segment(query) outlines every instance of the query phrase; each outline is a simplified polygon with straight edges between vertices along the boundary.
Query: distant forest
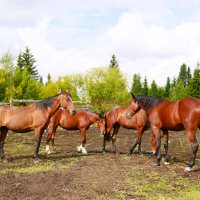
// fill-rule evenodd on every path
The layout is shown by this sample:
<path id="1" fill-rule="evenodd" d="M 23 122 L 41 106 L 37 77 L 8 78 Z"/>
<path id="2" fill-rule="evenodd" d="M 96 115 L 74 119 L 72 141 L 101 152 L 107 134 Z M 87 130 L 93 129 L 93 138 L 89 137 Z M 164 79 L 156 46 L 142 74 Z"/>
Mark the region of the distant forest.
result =
<path id="1" fill-rule="evenodd" d="M 191 69 L 183 63 L 180 67 L 179 75 L 171 80 L 169 76 L 166 80 L 166 83 L 164 87 L 158 86 L 155 79 L 150 83 L 148 83 L 148 75 L 143 80 L 139 73 L 133 74 L 131 86 L 128 82 L 127 78 L 120 70 L 119 64 L 115 55 L 112 55 L 110 62 L 107 67 L 96 67 L 89 70 L 84 74 L 74 74 L 61 76 L 56 80 L 52 80 L 51 74 L 48 74 L 47 81 L 44 83 L 43 79 L 38 72 L 35 58 L 28 47 L 23 51 L 20 51 L 16 61 L 10 52 L 6 52 L 0 59 L 0 102 L 8 102 L 12 99 L 43 99 L 57 94 L 61 88 L 68 90 L 71 94 L 74 101 L 80 101 L 89 102 L 93 110 L 97 112 L 103 112 L 116 105 L 120 105 L 127 106 L 131 97 L 130 93 L 156 96 L 168 98 L 172 100 L 177 100 L 187 96 L 190 96 L 200 98 L 200 69 L 198 64 L 192 73 Z M 47 69 L 48 69 L 48 66 L 43 66 Z"/>

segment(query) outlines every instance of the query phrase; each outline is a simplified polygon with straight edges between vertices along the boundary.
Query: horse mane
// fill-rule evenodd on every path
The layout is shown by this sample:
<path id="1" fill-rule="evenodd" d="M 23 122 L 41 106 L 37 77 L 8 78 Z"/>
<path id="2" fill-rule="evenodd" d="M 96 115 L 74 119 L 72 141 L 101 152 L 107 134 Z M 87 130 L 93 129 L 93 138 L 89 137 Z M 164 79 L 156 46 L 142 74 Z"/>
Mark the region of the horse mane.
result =
<path id="1" fill-rule="evenodd" d="M 37 107 L 35 108 L 46 109 L 48 108 L 51 107 L 49 108 L 53 107 L 54 104 L 53 103 L 56 98 L 57 97 L 62 93 L 60 93 L 56 95 L 45 99 L 35 103 L 33 104 Z M 71 94 L 67 91 L 66 90 L 66 94 L 70 96 L 71 98 Z"/>
<path id="2" fill-rule="evenodd" d="M 46 109 L 48 108 L 51 107 L 49 108 L 53 107 L 54 104 L 53 103 L 56 98 L 54 98 L 60 95 L 58 94 L 52 97 L 50 97 L 35 103 L 33 104 L 37 107 L 35 108 Z"/>
<path id="3" fill-rule="evenodd" d="M 134 98 L 136 102 L 141 103 L 144 107 L 145 108 L 147 109 L 152 107 L 160 103 L 163 99 L 163 98 L 156 96 L 139 95 L 138 95 L 134 95 Z"/>

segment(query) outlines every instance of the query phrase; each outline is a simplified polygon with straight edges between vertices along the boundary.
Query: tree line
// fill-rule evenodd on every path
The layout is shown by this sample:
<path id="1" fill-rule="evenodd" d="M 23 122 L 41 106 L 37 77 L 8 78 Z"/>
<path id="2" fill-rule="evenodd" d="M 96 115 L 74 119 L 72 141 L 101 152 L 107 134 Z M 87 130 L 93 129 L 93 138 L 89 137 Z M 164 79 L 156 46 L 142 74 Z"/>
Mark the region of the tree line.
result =
<path id="1" fill-rule="evenodd" d="M 143 80 L 139 73 L 134 74 L 132 80 L 131 87 L 127 80 L 127 76 L 120 71 L 119 64 L 115 55 L 112 56 L 108 66 L 104 67 L 95 67 L 89 70 L 84 74 L 79 73 L 70 75 L 60 76 L 55 80 L 52 79 L 49 72 L 45 84 L 37 69 L 36 60 L 28 47 L 26 47 L 24 51 L 20 51 L 15 62 L 12 54 L 10 52 L 6 52 L 0 59 L 0 102 L 7 102 L 11 99 L 44 99 L 57 94 L 60 88 L 68 90 L 75 101 L 80 101 L 90 102 L 93 111 L 99 112 L 103 112 L 116 105 L 120 105 L 127 106 L 130 99 L 130 92 L 141 94 L 164 97 L 175 100 L 188 96 L 200 98 L 200 74 L 199 63 L 192 74 L 190 68 L 184 64 L 181 65 L 178 77 L 173 77 L 173 79 L 167 78 L 166 83 L 164 87 L 158 86 L 154 79 L 149 85 L 147 76 Z"/>

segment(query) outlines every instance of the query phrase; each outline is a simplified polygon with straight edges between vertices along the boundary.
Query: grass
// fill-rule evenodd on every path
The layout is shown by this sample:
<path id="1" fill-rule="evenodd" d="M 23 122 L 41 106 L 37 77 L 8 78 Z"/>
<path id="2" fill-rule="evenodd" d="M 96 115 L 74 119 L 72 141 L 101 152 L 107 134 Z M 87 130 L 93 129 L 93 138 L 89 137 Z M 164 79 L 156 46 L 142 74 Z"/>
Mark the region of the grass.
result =
<path id="1" fill-rule="evenodd" d="M 8 168 L 0 169 L 0 174 L 18 173 L 31 173 L 44 172 L 49 171 L 62 170 L 67 169 L 71 167 L 76 163 L 77 159 L 75 158 L 68 158 L 67 161 L 67 163 L 62 161 L 62 164 L 61 162 L 43 161 L 42 161 L 31 166 L 21 167 L 12 167 Z"/>
<path id="2" fill-rule="evenodd" d="M 133 176 L 127 179 L 125 183 L 126 187 L 126 190 L 122 190 L 117 193 L 115 199 L 121 200 L 126 199 L 136 199 L 159 200 L 199 200 L 200 198 L 200 184 L 196 182 L 194 182 L 188 179 L 176 174 L 175 172 L 167 172 L 164 174 L 160 174 L 160 172 L 153 172 L 145 170 L 140 168 L 134 167 L 133 170 Z"/>

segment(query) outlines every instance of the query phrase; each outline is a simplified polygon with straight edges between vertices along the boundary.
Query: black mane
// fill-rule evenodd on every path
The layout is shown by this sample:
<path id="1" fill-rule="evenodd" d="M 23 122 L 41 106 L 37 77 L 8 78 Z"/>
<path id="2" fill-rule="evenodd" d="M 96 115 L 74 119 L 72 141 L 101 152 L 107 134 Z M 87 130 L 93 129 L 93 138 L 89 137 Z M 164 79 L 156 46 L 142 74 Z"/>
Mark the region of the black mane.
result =
<path id="1" fill-rule="evenodd" d="M 147 109 L 152 107 L 160 103 L 160 102 L 164 99 L 156 96 L 139 95 L 134 95 L 134 98 L 136 102 L 141 103 L 144 107 L 145 108 Z"/>
<path id="2" fill-rule="evenodd" d="M 58 96 L 62 93 L 60 93 L 56 95 L 40 101 L 35 103 L 36 108 L 45 109 L 49 108 L 50 106 L 50 108 L 53 107 L 54 104 L 53 103 L 57 96 Z M 66 95 L 69 95 L 71 98 L 71 94 L 67 91 L 66 90 Z"/>
<path id="3" fill-rule="evenodd" d="M 52 97 L 50 97 L 48 98 L 35 103 L 36 108 L 45 109 L 49 108 L 50 106 L 50 108 L 53 107 L 54 104 L 53 103 L 55 99 L 55 97 L 56 97 L 61 94 L 58 94 Z"/>

